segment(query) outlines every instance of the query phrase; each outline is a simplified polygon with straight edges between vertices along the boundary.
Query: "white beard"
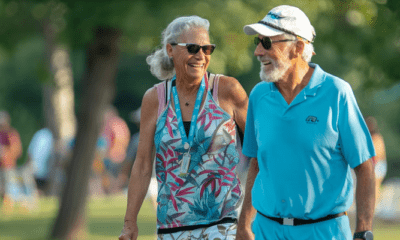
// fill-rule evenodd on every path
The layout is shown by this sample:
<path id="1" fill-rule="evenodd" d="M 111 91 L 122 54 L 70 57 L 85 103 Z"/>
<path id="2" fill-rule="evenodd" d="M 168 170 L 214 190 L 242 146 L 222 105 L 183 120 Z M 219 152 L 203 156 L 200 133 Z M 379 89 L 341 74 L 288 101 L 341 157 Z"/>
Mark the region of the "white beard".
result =
<path id="1" fill-rule="evenodd" d="M 279 60 L 277 61 L 271 61 L 271 65 L 273 65 L 273 70 L 268 70 L 267 73 L 265 72 L 263 63 L 262 62 L 260 57 L 258 57 L 258 59 L 261 63 L 260 77 L 262 81 L 269 82 L 278 82 L 285 74 L 290 67 L 290 64 L 284 62 Z"/>

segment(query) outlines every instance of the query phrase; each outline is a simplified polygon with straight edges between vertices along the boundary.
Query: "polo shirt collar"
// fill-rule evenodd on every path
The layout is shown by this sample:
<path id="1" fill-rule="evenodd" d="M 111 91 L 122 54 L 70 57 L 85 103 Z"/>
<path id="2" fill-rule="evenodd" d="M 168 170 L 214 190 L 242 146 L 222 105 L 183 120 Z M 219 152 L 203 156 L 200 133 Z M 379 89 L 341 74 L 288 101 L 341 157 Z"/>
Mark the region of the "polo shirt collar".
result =
<path id="1" fill-rule="evenodd" d="M 308 96 L 315 96 L 319 87 L 320 87 L 325 80 L 325 76 L 324 72 L 320 67 L 318 64 L 313 63 L 309 63 L 309 66 L 315 69 L 311 77 L 309 82 L 305 88 L 304 89 L 305 95 Z"/>
<path id="2" fill-rule="evenodd" d="M 314 70 L 314 71 L 307 86 L 303 89 L 306 96 L 315 96 L 318 89 L 321 86 L 325 79 L 325 75 L 323 70 L 322 70 L 318 64 L 313 63 L 309 63 L 309 66 L 315 69 Z M 270 87 L 271 92 L 279 91 L 278 90 L 278 89 L 274 83 L 272 83 L 271 82 Z"/>

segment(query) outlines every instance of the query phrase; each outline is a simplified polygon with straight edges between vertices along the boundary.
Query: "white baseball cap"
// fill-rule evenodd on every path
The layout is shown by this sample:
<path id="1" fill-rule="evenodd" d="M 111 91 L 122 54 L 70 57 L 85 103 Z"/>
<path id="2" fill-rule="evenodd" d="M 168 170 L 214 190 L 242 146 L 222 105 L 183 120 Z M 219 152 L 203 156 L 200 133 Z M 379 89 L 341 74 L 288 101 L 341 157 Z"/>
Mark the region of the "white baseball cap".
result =
<path id="1" fill-rule="evenodd" d="M 279 35 L 286 33 L 292 34 L 300 37 L 310 42 L 313 42 L 316 36 L 314 28 L 311 24 L 308 18 L 303 11 L 296 7 L 285 5 L 281 5 L 270 10 L 266 16 L 262 20 L 257 23 L 252 24 L 244 26 L 243 30 L 247 35 L 251 35 L 260 34 L 269 37 Z"/>

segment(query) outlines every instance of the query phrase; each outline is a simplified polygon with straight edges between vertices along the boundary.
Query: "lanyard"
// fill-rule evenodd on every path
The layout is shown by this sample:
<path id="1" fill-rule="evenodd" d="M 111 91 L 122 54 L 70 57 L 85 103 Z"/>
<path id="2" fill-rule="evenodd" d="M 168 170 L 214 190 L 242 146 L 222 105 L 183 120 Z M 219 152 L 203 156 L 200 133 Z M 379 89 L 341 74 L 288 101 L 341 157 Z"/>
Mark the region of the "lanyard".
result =
<path id="1" fill-rule="evenodd" d="M 177 117 L 178 127 L 181 134 L 182 141 L 185 150 L 189 150 L 190 146 L 192 146 L 194 137 L 194 132 L 201 103 L 202 99 L 205 89 L 205 77 L 203 77 L 198 91 L 192 116 L 191 121 L 189 135 L 187 139 L 185 128 L 184 130 L 184 127 L 183 122 L 180 105 L 178 94 L 174 82 L 176 79 L 176 75 L 171 79 L 172 85 L 172 91 L 174 99 L 175 105 L 175 109 Z"/>

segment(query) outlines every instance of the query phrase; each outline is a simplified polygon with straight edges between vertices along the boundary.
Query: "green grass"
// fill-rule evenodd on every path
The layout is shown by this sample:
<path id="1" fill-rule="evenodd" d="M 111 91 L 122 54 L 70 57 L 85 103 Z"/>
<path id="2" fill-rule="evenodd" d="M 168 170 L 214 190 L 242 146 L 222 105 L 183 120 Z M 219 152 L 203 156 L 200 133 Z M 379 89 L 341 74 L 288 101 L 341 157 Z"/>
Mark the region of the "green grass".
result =
<path id="1" fill-rule="evenodd" d="M 6 216 L 0 212 L 0 240 L 44 240 L 49 234 L 52 228 L 54 219 L 56 218 L 58 202 L 55 198 L 41 198 L 38 209 L 34 212 L 29 214 L 16 213 Z M 102 240 L 117 239 L 123 225 L 123 220 L 126 207 L 126 198 L 123 196 L 112 196 L 114 197 L 97 198 L 89 200 L 88 213 L 88 220 L 89 240 Z M 155 235 L 156 225 L 155 213 L 149 201 L 145 200 L 138 219 L 140 235 L 138 240 L 153 240 Z M 375 220 L 374 227 L 375 240 L 400 240 L 400 226 L 399 222 L 394 223 Z"/>
<path id="2" fill-rule="evenodd" d="M 374 239 L 379 240 L 389 239 L 392 240 L 399 240 L 400 238 L 400 230 L 399 223 L 392 223 L 388 224 L 378 224 L 378 227 L 375 223 L 374 234 L 375 235 Z"/>
<path id="3" fill-rule="evenodd" d="M 28 214 L 24 213 L 19 213 L 18 209 L 11 215 L 6 216 L 0 212 L 0 240 L 44 240 L 51 232 L 57 212 L 58 201 L 54 198 L 41 198 L 38 209 L 32 213 Z M 89 235 L 88 240 L 102 240 L 117 239 L 122 229 L 126 206 L 126 197 L 122 196 L 109 197 L 90 199 L 88 207 L 88 227 Z M 138 218 L 140 235 L 138 240 L 150 240 L 154 239 L 156 228 L 156 221 L 155 213 L 149 201 L 145 200 Z"/>
<path id="4" fill-rule="evenodd" d="M 400 240 L 400 222 L 390 222 L 384 221 L 380 219 L 375 218 L 374 221 L 373 231 L 374 233 L 374 240 Z M 352 228 L 354 230 L 355 220 L 354 216 L 350 216 L 350 220 Z"/>

